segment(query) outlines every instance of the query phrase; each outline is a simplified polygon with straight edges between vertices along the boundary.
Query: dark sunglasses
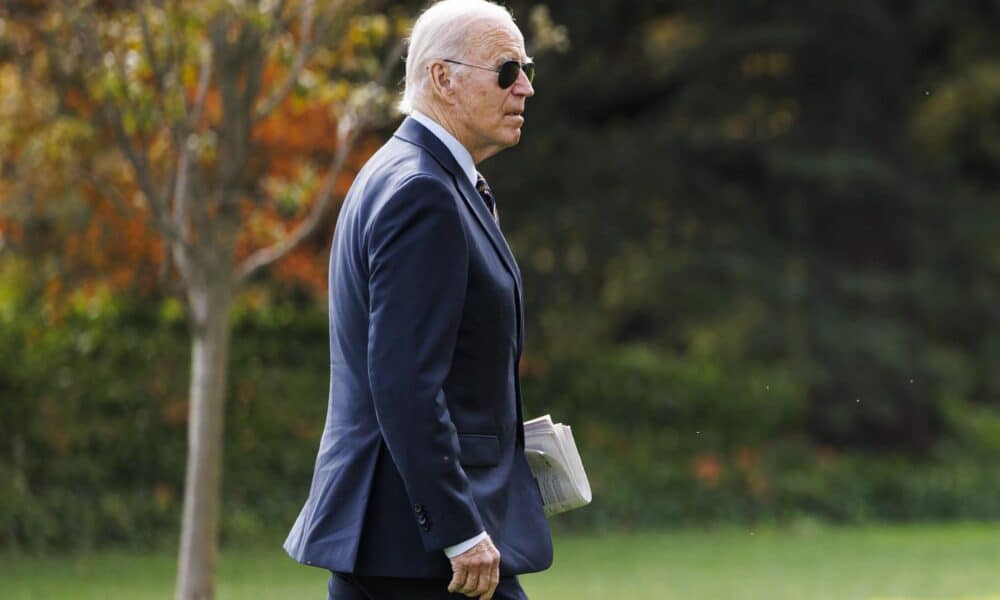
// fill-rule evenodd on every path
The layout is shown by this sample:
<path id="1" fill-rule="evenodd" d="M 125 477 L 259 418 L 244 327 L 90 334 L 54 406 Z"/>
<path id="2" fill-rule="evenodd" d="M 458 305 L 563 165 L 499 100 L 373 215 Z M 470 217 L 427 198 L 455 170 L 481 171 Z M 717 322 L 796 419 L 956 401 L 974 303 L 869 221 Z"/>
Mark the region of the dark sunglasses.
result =
<path id="1" fill-rule="evenodd" d="M 446 62 L 479 69 L 498 73 L 498 84 L 501 89 L 506 89 L 513 85 L 519 77 L 519 73 L 523 70 L 530 82 L 532 82 L 535 74 L 535 66 L 533 62 L 522 63 L 513 60 L 504 62 L 499 68 L 492 68 L 469 64 L 454 60 L 448 59 L 441 59 Z"/>

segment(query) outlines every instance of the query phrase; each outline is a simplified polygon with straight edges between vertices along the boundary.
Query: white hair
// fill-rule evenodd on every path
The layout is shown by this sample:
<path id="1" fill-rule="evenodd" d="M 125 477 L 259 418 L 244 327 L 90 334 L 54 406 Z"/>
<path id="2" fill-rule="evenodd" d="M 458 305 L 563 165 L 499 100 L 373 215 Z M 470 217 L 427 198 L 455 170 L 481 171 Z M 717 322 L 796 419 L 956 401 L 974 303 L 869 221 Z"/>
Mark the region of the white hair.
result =
<path id="1" fill-rule="evenodd" d="M 428 66 L 433 60 L 450 59 L 459 60 L 464 57 L 467 46 L 467 36 L 475 30 L 474 25 L 483 21 L 515 23 L 511 14 L 505 7 L 486 0 L 441 0 L 425 10 L 415 22 L 408 43 L 404 91 L 398 107 L 403 114 L 410 114 L 414 108 L 414 101 L 424 95 L 428 78 Z"/>

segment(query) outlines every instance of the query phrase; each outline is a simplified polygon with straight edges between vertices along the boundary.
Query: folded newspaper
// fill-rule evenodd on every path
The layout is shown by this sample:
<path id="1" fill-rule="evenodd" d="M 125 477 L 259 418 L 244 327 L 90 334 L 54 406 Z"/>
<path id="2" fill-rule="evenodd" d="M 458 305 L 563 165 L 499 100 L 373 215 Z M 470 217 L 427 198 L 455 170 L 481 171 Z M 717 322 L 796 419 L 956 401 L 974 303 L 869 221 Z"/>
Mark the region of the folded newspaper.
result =
<path id="1" fill-rule="evenodd" d="M 525 454 L 541 493 L 546 516 L 550 516 L 589 504 L 592 499 L 591 490 L 570 426 L 553 422 L 549 414 L 525 422 Z"/>

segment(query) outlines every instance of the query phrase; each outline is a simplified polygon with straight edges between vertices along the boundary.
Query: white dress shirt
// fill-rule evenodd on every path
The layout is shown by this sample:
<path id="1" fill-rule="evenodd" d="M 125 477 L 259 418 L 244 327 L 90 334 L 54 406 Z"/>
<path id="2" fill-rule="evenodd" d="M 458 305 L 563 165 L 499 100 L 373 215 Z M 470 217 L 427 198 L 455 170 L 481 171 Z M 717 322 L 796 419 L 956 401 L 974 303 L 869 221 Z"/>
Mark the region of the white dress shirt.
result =
<path id="1" fill-rule="evenodd" d="M 414 109 L 409 116 L 428 129 L 440 140 L 444 143 L 458 163 L 474 188 L 477 181 L 478 173 L 473 158 L 467 149 L 448 131 L 430 117 Z"/>
<path id="2" fill-rule="evenodd" d="M 449 150 L 473 186 L 475 186 L 478 175 L 473 158 L 466 148 L 448 131 L 430 117 L 414 109 L 409 116 L 432 132 Z M 488 532 L 484 531 L 479 534 L 461 543 L 444 548 L 444 552 L 449 559 L 453 558 L 467 551 L 484 539 L 488 538 Z"/>

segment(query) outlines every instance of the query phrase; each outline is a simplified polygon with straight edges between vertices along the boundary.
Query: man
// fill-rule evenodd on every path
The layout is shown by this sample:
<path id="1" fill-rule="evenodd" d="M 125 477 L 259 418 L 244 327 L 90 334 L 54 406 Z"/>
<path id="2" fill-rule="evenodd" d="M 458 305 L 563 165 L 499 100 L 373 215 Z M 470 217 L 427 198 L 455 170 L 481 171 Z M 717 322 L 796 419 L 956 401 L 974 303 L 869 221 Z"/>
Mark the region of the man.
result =
<path id="1" fill-rule="evenodd" d="M 283 547 L 295 560 L 332 570 L 328 596 L 333 599 L 527 598 L 514 575 L 546 569 L 552 562 L 552 544 L 539 493 L 525 458 L 518 368 L 523 342 L 521 276 L 499 227 L 494 199 L 474 165 L 519 141 L 526 99 L 534 94 L 531 82 L 534 69 L 525 53 L 523 37 L 506 9 L 484 0 L 444 0 L 427 9 L 415 23 L 409 43 L 402 111 L 411 115 L 360 171 L 342 207 L 333 240 L 329 270 L 331 373 L 329 408 L 309 496 Z"/>

